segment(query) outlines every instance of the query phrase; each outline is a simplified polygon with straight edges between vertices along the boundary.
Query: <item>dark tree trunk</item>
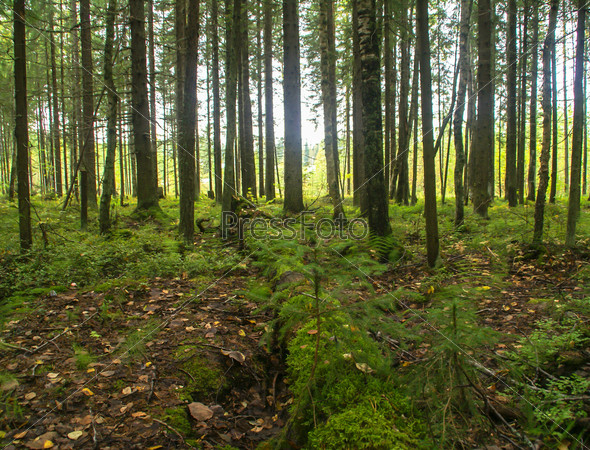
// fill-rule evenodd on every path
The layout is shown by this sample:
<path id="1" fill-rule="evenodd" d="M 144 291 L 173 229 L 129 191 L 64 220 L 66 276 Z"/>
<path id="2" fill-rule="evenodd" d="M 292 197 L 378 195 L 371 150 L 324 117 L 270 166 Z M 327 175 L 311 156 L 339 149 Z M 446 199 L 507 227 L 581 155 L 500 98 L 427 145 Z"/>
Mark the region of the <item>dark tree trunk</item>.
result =
<path id="1" fill-rule="evenodd" d="M 395 199 L 398 204 L 408 204 L 409 198 L 409 178 L 408 169 L 409 135 L 408 106 L 410 85 L 410 71 L 409 32 L 411 19 L 408 14 L 407 0 L 403 0 L 400 7 L 401 15 L 400 38 L 401 58 L 400 62 L 401 66 L 400 88 L 399 99 L 399 109 L 398 148 L 395 168 L 394 179 L 397 179 L 397 185 L 395 189 Z"/>
<path id="2" fill-rule="evenodd" d="M 379 38 L 376 28 L 376 12 L 374 0 L 354 0 L 358 9 L 358 30 L 361 66 L 362 107 L 362 131 L 364 138 L 364 176 L 366 188 L 368 221 L 370 230 L 374 235 L 383 236 L 390 234 L 391 230 L 389 222 L 387 190 L 383 173 L 383 151 L 381 101 L 380 68 Z"/>
<path id="3" fill-rule="evenodd" d="M 392 0 L 384 0 L 384 18 L 383 22 L 384 46 L 383 50 L 384 70 L 384 115 L 384 175 L 389 190 L 390 171 L 392 158 L 391 154 L 396 152 L 391 148 L 392 144 L 391 139 L 392 131 L 395 127 L 395 118 L 393 112 L 394 106 L 393 102 L 394 78 L 394 65 L 392 43 L 393 25 L 392 4 Z"/>
<path id="4" fill-rule="evenodd" d="M 423 137 L 424 186 L 425 200 L 424 212 L 425 216 L 428 266 L 433 267 L 440 265 L 436 193 L 435 152 L 433 138 L 432 87 L 430 60 L 430 46 L 428 28 L 428 0 L 417 0 L 417 34 L 420 63 L 421 98 Z"/>
<path id="5" fill-rule="evenodd" d="M 333 205 L 333 218 L 344 217 L 344 213 L 339 185 L 339 163 L 337 121 L 336 64 L 334 6 L 333 0 L 320 0 L 320 39 L 321 61 L 321 84 L 324 118 L 324 140 L 326 161 L 328 189 Z"/>
<path id="6" fill-rule="evenodd" d="M 51 66 L 52 96 L 53 116 L 53 131 L 54 153 L 54 166 L 56 193 L 59 198 L 63 195 L 62 169 L 61 156 L 61 146 L 60 125 L 58 101 L 57 71 L 56 58 L 56 48 L 54 34 L 54 19 L 53 12 L 51 12 L 50 21 L 50 29 L 51 27 L 50 40 Z"/>
<path id="7" fill-rule="evenodd" d="M 156 97 L 155 50 L 154 27 L 154 0 L 148 0 L 148 23 L 149 59 L 149 84 L 150 106 L 150 116 L 151 146 L 153 165 L 153 182 L 156 188 L 156 193 L 158 186 L 158 166 L 157 143 L 157 138 L 156 127 L 157 123 L 156 110 Z"/>
<path id="8" fill-rule="evenodd" d="M 528 1 L 525 1 L 524 10 L 524 18 L 521 47 L 520 67 L 521 79 L 521 84 L 519 100 L 519 110 L 520 122 L 518 134 L 517 165 L 517 193 L 519 203 L 524 205 L 524 177 L 526 133 L 526 107 L 527 95 L 526 91 L 527 85 L 527 63 L 529 47 L 528 46 L 528 32 L 529 8 Z"/>
<path id="9" fill-rule="evenodd" d="M 564 118 L 564 160 L 565 164 L 564 183 L 564 190 L 567 194 L 569 190 L 569 150 L 568 109 L 567 80 L 567 76 L 568 72 L 567 67 L 568 56 L 567 51 L 567 38 L 566 40 L 567 32 L 566 22 L 564 19 L 563 24 L 563 74 L 564 96 L 564 108 L 563 112 Z"/>
<path id="10" fill-rule="evenodd" d="M 23 253 L 32 247 L 32 236 L 30 206 L 29 177 L 29 149 L 28 126 L 27 85 L 26 50 L 25 5 L 25 0 L 15 0 L 13 6 L 14 28 L 14 41 L 15 117 L 16 162 L 18 198 L 20 247 Z"/>
<path id="11" fill-rule="evenodd" d="M 360 207 L 361 214 L 366 216 L 368 212 L 368 208 L 367 187 L 365 183 L 365 166 L 364 162 L 365 158 L 363 127 L 363 112 L 362 75 L 360 41 L 358 29 L 359 27 L 358 6 L 357 1 L 352 1 L 353 66 L 353 168 L 353 203 Z"/>
<path id="12" fill-rule="evenodd" d="M 132 110 L 133 136 L 136 160 L 138 210 L 146 210 L 153 207 L 158 207 L 157 189 L 153 182 L 154 161 L 150 138 L 149 105 L 148 100 L 146 56 L 145 21 L 144 0 L 129 0 L 130 14 L 132 74 Z"/>
<path id="13" fill-rule="evenodd" d="M 255 162 L 252 107 L 250 89 L 250 83 L 248 26 L 249 18 L 247 6 L 249 0 L 241 0 L 243 3 L 243 12 L 241 16 L 240 29 L 240 54 L 239 65 L 240 83 L 239 83 L 242 108 L 241 118 L 243 122 L 240 129 L 244 132 L 240 134 L 241 148 L 240 155 L 242 187 L 242 196 L 253 199 L 257 197 L 256 173 Z"/>
<path id="14" fill-rule="evenodd" d="M 90 13 L 90 5 L 89 0 L 80 0 L 80 18 L 82 57 L 82 79 L 83 101 L 83 117 L 81 131 L 81 139 L 80 146 L 83 157 L 83 165 L 82 169 L 88 173 L 88 191 L 87 196 L 90 207 L 97 207 L 96 169 L 95 167 L 94 108 L 93 67 Z"/>
<path id="15" fill-rule="evenodd" d="M 474 144 L 471 150 L 472 166 L 470 181 L 472 188 L 474 211 L 484 218 L 488 218 L 488 209 L 491 199 L 489 187 L 490 179 L 490 163 L 492 156 L 494 143 L 493 136 L 493 98 L 494 92 L 491 78 L 492 38 L 492 9 L 490 0 L 480 0 L 478 6 L 478 52 L 479 56 L 477 81 L 478 89 L 478 114 L 474 140 Z"/>
<path id="16" fill-rule="evenodd" d="M 212 0 L 211 7 L 211 28 L 212 62 L 212 78 L 213 100 L 213 150 L 215 186 L 215 198 L 218 203 L 221 203 L 222 199 L 223 186 L 221 137 L 220 118 L 221 112 L 219 70 L 219 44 L 218 21 L 218 0 Z"/>
<path id="17" fill-rule="evenodd" d="M 262 7 L 262 0 L 257 0 L 257 9 L 256 28 L 257 32 L 256 37 L 256 71 L 257 77 L 256 81 L 257 89 L 257 106 L 258 112 L 257 117 L 258 139 L 258 175 L 259 193 L 260 197 L 265 196 L 264 157 L 263 120 L 263 108 L 262 79 L 262 60 L 263 56 L 262 51 L 262 18 L 263 14 Z"/>
<path id="18" fill-rule="evenodd" d="M 538 73 L 538 56 L 539 52 L 538 48 L 539 44 L 538 36 L 539 20 L 539 3 L 533 0 L 532 5 L 533 10 L 532 15 L 532 39 L 531 46 L 532 50 L 531 65 L 531 86 L 530 109 L 530 127 L 529 161 L 527 181 L 527 200 L 534 201 L 536 196 L 536 163 L 537 155 L 536 151 L 537 143 L 537 95 Z"/>
<path id="19" fill-rule="evenodd" d="M 185 29 L 186 43 L 184 58 L 184 69 L 185 69 L 182 104 L 183 108 L 179 131 L 179 166 L 180 208 L 179 230 L 187 244 L 192 244 L 194 237 L 194 215 L 195 181 L 196 121 L 197 97 L 196 88 L 197 78 L 198 46 L 199 0 L 188 0 L 188 21 Z"/>
<path id="20" fill-rule="evenodd" d="M 551 70 L 552 82 L 551 81 L 552 88 L 552 144 L 551 167 L 550 191 L 549 202 L 554 204 L 557 191 L 558 163 L 558 113 L 557 90 L 557 59 L 555 45 L 555 37 L 553 43 L 553 47 L 551 50 Z"/>
<path id="21" fill-rule="evenodd" d="M 273 42 L 273 17 L 272 0 L 264 0 L 264 50 L 265 94 L 265 140 L 266 174 L 266 200 L 271 202 L 275 197 L 275 152 L 274 119 L 273 94 L 273 81 L 272 64 L 273 54 L 272 50 Z"/>
<path id="22" fill-rule="evenodd" d="M 517 172 L 516 168 L 517 152 L 517 144 L 516 139 L 517 135 L 516 104 L 517 71 L 516 54 L 517 45 L 516 28 L 516 19 L 517 13 L 516 0 L 508 0 L 507 48 L 507 66 L 506 89 L 507 94 L 506 107 L 506 120 L 507 124 L 506 139 L 506 170 L 505 191 L 509 206 L 514 207 L 518 205 L 517 188 Z"/>
<path id="23" fill-rule="evenodd" d="M 284 165 L 285 193 L 284 208 L 286 212 L 297 213 L 304 210 L 302 182 L 302 149 L 301 126 L 301 91 L 300 68 L 299 25 L 298 0 L 283 0 L 284 64 L 284 106 L 285 114 Z"/>
<path id="24" fill-rule="evenodd" d="M 113 57 L 114 23 L 116 14 L 117 4 L 117 0 L 110 0 L 108 6 L 105 35 L 104 68 L 104 79 L 107 90 L 108 107 L 107 116 L 107 146 L 103 178 L 103 187 L 100 201 L 99 216 L 99 220 L 100 232 L 104 234 L 109 232 L 111 224 L 110 215 L 111 198 L 114 193 L 114 184 L 115 156 L 117 136 L 117 119 L 118 97 L 113 77 Z"/>
<path id="25" fill-rule="evenodd" d="M 571 164 L 571 179 L 569 195 L 567 227 L 565 242 L 567 246 L 571 247 L 575 246 L 576 241 L 575 237 L 576 225 L 579 218 L 580 210 L 580 201 L 581 195 L 580 188 L 583 132 L 584 112 L 583 104 L 585 100 L 583 94 L 585 31 L 586 10 L 587 6 L 585 0 L 578 0 L 577 42 L 576 47 L 575 73 L 574 84 L 574 109 Z"/>
<path id="26" fill-rule="evenodd" d="M 555 31 L 559 0 L 552 0 L 549 18 L 549 26 L 542 53 L 543 71 L 542 103 L 543 113 L 543 139 L 540 159 L 539 176 L 539 183 L 535 207 L 533 244 L 540 244 L 543 238 L 544 214 L 546 195 L 549 182 L 549 165 L 551 141 L 551 130 L 552 104 L 551 95 L 552 95 L 551 66 L 552 53 L 555 48 Z"/>
<path id="27" fill-rule="evenodd" d="M 463 119 L 465 107 L 465 101 L 469 72 L 469 38 L 473 0 L 462 0 L 461 5 L 461 15 L 459 43 L 459 81 L 457 95 L 457 106 L 454 113 L 454 132 L 455 158 L 454 178 L 455 198 L 455 216 L 454 221 L 455 227 L 461 226 L 464 221 L 464 195 L 463 174 L 465 162 L 465 155 L 463 143 Z"/>
<path id="28" fill-rule="evenodd" d="M 227 47 L 226 58 L 226 118 L 227 122 L 224 177 L 222 205 L 222 214 L 221 229 L 223 237 L 227 237 L 228 227 L 224 215 L 235 211 L 233 198 L 237 195 L 235 178 L 234 155 L 234 151 L 236 132 L 236 97 L 238 70 L 238 53 L 240 36 L 239 32 L 241 8 L 241 0 L 226 0 L 226 42 L 234 44 Z"/>

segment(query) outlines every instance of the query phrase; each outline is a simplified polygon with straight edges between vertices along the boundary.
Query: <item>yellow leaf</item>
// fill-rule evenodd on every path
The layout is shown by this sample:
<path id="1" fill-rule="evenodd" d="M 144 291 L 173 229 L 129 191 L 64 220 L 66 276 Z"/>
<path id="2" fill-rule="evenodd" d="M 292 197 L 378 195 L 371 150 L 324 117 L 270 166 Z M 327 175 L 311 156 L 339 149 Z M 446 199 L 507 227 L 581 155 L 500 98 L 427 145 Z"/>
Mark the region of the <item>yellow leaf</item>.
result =
<path id="1" fill-rule="evenodd" d="M 95 394 L 88 388 L 83 388 L 82 391 L 85 395 L 89 396 L 93 396 Z"/>
<path id="2" fill-rule="evenodd" d="M 432 294 L 433 294 L 435 290 L 434 286 L 430 285 L 427 291 L 427 294 L 431 295 Z"/>
<path id="3" fill-rule="evenodd" d="M 404 367 L 406 367 L 412 364 L 411 363 L 410 361 L 403 361 L 402 366 Z"/>
<path id="4" fill-rule="evenodd" d="M 242 329 L 240 329 L 238 333 L 240 336 L 245 337 L 246 335 L 245 331 Z"/>
<path id="5" fill-rule="evenodd" d="M 146 362 L 145 366 L 146 368 L 151 366 L 152 364 L 153 363 L 149 361 L 147 362 Z"/>
<path id="6" fill-rule="evenodd" d="M 89 368 L 87 371 L 87 373 L 91 373 L 95 372 L 95 368 Z"/>
<path id="7" fill-rule="evenodd" d="M 490 286 L 482 286 L 481 289 L 484 290 L 489 290 L 491 289 Z"/>
<path id="8" fill-rule="evenodd" d="M 43 445 L 44 450 L 45 449 L 52 448 L 54 445 L 52 441 L 48 440 L 46 440 Z"/>
<path id="9" fill-rule="evenodd" d="M 148 450 L 157 450 L 163 448 L 162 445 L 158 445 L 150 447 L 149 446 Z"/>

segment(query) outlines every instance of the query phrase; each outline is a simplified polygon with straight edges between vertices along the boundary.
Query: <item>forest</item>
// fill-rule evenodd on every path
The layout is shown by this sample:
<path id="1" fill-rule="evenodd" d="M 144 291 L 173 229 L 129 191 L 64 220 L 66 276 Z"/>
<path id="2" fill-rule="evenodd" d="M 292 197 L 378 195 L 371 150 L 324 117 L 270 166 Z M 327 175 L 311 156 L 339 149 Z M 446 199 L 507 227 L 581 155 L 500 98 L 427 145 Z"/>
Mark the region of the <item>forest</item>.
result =
<path id="1" fill-rule="evenodd" d="M 587 0 L 281 0 L 0 0 L 0 444 L 3 448 L 398 449 L 588 449 L 590 445 L 590 183 L 588 179 L 588 81 L 590 77 L 590 31 Z"/>

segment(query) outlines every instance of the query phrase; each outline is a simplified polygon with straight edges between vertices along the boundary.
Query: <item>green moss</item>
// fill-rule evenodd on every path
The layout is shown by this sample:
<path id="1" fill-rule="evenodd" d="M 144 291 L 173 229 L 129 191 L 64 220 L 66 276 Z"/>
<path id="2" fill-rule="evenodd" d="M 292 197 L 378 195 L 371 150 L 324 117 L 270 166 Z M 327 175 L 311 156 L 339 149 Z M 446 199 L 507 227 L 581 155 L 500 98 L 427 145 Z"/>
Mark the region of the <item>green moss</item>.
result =
<path id="1" fill-rule="evenodd" d="M 77 368 L 83 370 L 87 368 L 88 366 L 96 360 L 96 357 L 88 352 L 85 348 L 77 344 L 73 344 L 74 356 Z"/>
<path id="2" fill-rule="evenodd" d="M 186 406 L 181 406 L 179 407 L 166 409 L 165 413 L 162 417 L 162 420 L 179 432 L 185 437 L 192 436 L 193 430 L 193 425 L 190 418 Z"/>
<path id="3" fill-rule="evenodd" d="M 228 387 L 228 383 L 221 370 L 214 365 L 211 360 L 206 360 L 200 356 L 195 354 L 196 346 L 186 345 L 178 348 L 176 354 L 178 359 L 185 359 L 182 365 L 183 370 L 190 374 L 187 380 L 187 384 L 180 392 L 180 398 L 189 402 L 198 401 L 205 401 Z"/>

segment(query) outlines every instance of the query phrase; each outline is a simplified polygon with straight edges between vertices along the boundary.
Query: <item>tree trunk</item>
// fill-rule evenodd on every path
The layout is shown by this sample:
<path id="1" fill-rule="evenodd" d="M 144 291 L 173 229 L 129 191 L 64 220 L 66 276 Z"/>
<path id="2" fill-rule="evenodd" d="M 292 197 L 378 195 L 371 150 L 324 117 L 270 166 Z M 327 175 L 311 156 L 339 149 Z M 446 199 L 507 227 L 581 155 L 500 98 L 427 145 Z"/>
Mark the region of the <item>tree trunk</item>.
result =
<path id="1" fill-rule="evenodd" d="M 421 105 L 422 110 L 424 181 L 425 207 L 424 208 L 426 231 L 427 257 L 429 266 L 434 267 L 440 264 L 436 195 L 435 153 L 433 139 L 432 87 L 430 60 L 430 46 L 428 28 L 428 0 L 417 0 L 417 26 L 418 54 L 420 59 Z"/>
<path id="2" fill-rule="evenodd" d="M 25 252 L 32 247 L 32 236 L 30 206 L 29 177 L 29 149 L 28 126 L 27 85 L 26 50 L 25 5 L 25 0 L 15 0 L 13 5 L 14 23 L 14 41 L 15 113 L 16 168 L 18 181 L 18 188 L 19 234 L 21 251 Z"/>
<path id="3" fill-rule="evenodd" d="M 264 70 L 265 84 L 264 88 L 265 102 L 265 142 L 266 176 L 265 183 L 266 193 L 266 201 L 272 201 L 275 197 L 275 183 L 274 174 L 275 170 L 274 166 L 275 156 L 274 118 L 273 95 L 273 85 L 272 62 L 273 56 L 272 52 L 273 40 L 273 19 L 272 0 L 264 0 Z"/>
<path id="4" fill-rule="evenodd" d="M 489 186 L 490 180 L 490 163 L 492 156 L 494 143 L 493 136 L 493 98 L 494 92 L 491 77 L 492 37 L 492 9 L 490 0 L 480 0 L 478 6 L 478 52 L 479 56 L 477 84 L 478 90 L 478 113 L 473 147 L 471 151 L 472 165 L 470 180 L 472 192 L 474 211 L 483 218 L 488 218 L 488 207 L 491 201 Z"/>
<path id="5" fill-rule="evenodd" d="M 157 138 L 156 128 L 157 124 L 156 107 L 155 54 L 154 23 L 154 0 L 148 0 L 148 32 L 149 54 L 149 76 L 150 114 L 151 147 L 153 164 L 153 182 L 157 193 L 158 187 L 158 171 Z"/>
<path id="6" fill-rule="evenodd" d="M 113 67 L 114 63 L 113 58 L 114 24 L 116 14 L 117 4 L 117 0 L 110 0 L 108 6 L 105 36 L 104 67 L 104 79 L 107 90 L 108 107 L 107 114 L 107 146 L 103 178 L 103 187 L 100 201 L 99 216 L 99 220 L 100 232 L 104 234 L 109 232 L 111 224 L 110 215 L 110 210 L 111 198 L 114 193 L 113 186 L 114 184 L 115 156 L 117 136 L 117 119 L 118 97 L 113 77 Z"/>
<path id="7" fill-rule="evenodd" d="M 569 190 L 569 146 L 568 113 L 567 77 L 568 72 L 567 67 L 568 56 L 567 51 L 567 38 L 566 40 L 567 32 L 566 22 L 564 19 L 563 24 L 563 75 L 564 97 L 564 153 L 565 170 L 564 177 L 564 190 L 567 194 Z"/>
<path id="8" fill-rule="evenodd" d="M 558 151 L 558 114 L 557 91 L 557 59 L 555 45 L 555 37 L 553 43 L 553 47 L 551 50 L 551 55 L 552 97 L 552 144 L 551 167 L 550 191 L 549 202 L 554 204 L 557 191 Z"/>
<path id="9" fill-rule="evenodd" d="M 576 242 L 575 237 L 576 226 L 580 212 L 580 202 L 581 194 L 580 189 L 583 130 L 584 115 L 583 104 L 585 100 L 583 94 L 585 30 L 586 10 L 587 6 L 585 0 L 578 0 L 577 42 L 576 47 L 575 73 L 574 84 L 574 110 L 572 144 L 571 167 L 571 179 L 569 195 L 567 227 L 565 243 L 570 247 L 574 247 Z"/>
<path id="10" fill-rule="evenodd" d="M 179 176 L 180 198 L 180 211 L 179 230 L 187 244 L 192 244 L 194 237 L 194 215 L 195 181 L 196 113 L 197 101 L 196 84 L 197 80 L 198 40 L 199 0 L 188 0 L 188 20 L 186 28 L 186 44 L 184 58 L 184 67 L 185 71 L 182 101 L 183 108 L 179 131 Z"/>
<path id="11" fill-rule="evenodd" d="M 391 154 L 396 152 L 392 148 L 392 131 L 395 127 L 395 119 L 393 111 L 394 107 L 393 98 L 394 82 L 394 64 L 392 44 L 393 25 L 392 4 L 392 0 L 384 0 L 384 18 L 383 22 L 384 30 L 384 47 L 383 51 L 384 67 L 384 101 L 385 105 L 384 110 L 385 115 L 384 120 L 384 176 L 389 189 L 390 172 L 392 159 Z"/>
<path id="12" fill-rule="evenodd" d="M 524 205 L 524 177 L 525 155 L 526 133 L 526 107 L 527 95 L 526 91 L 527 83 L 527 62 L 529 49 L 528 44 L 528 32 L 529 8 L 528 1 L 525 1 L 524 10 L 524 19 L 522 35 L 520 64 L 521 82 L 519 101 L 519 106 L 520 124 L 518 134 L 517 165 L 517 194 L 519 203 Z"/>
<path id="13" fill-rule="evenodd" d="M 536 162 L 537 156 L 536 152 L 537 142 L 537 95 L 538 73 L 538 56 L 539 52 L 538 48 L 539 44 L 538 32 L 539 24 L 539 7 L 538 2 L 532 0 L 532 6 L 533 10 L 532 17 L 532 28 L 533 28 L 531 45 L 532 51 L 531 60 L 532 64 L 531 71 L 531 85 L 530 112 L 529 163 L 527 181 L 527 200 L 534 201 L 536 196 Z"/>
<path id="14" fill-rule="evenodd" d="M 263 14 L 262 5 L 262 0 L 257 0 L 257 17 L 256 21 L 257 25 L 256 46 L 256 68 L 257 78 L 256 82 L 257 86 L 257 103 L 258 113 L 257 117 L 258 139 L 258 175 L 259 193 L 260 197 L 265 196 L 265 191 L 264 160 L 264 150 L 263 127 L 263 105 L 262 82 L 262 60 L 263 56 L 262 51 L 262 18 Z"/>
<path id="15" fill-rule="evenodd" d="M 136 160 L 137 180 L 137 210 L 145 210 L 158 206 L 157 189 L 153 182 L 154 163 L 151 148 L 150 136 L 149 105 L 148 100 L 146 56 L 145 21 L 144 0 L 129 0 L 130 14 L 132 74 L 132 110 L 133 136 Z"/>
<path id="16" fill-rule="evenodd" d="M 211 5 L 210 26 L 211 46 L 212 52 L 211 65 L 213 105 L 213 135 L 214 187 L 214 193 L 217 203 L 221 204 L 223 188 L 221 135 L 220 120 L 221 113 L 220 106 L 219 56 L 218 10 L 218 0 L 212 0 Z"/>
<path id="17" fill-rule="evenodd" d="M 336 63 L 334 9 L 333 0 L 320 0 L 320 26 L 321 76 L 321 86 L 324 117 L 324 141 L 326 161 L 328 190 L 333 204 L 333 218 L 344 217 L 344 213 L 339 185 L 339 164 L 337 120 Z"/>
<path id="18" fill-rule="evenodd" d="M 88 173 L 88 191 L 87 196 L 90 207 L 97 207 L 97 201 L 96 172 L 95 163 L 94 110 L 93 66 L 90 13 L 90 5 L 89 0 L 80 0 L 80 16 L 82 59 L 82 79 L 83 101 L 83 118 L 81 132 L 80 148 L 83 155 L 83 165 L 82 169 Z"/>
<path id="19" fill-rule="evenodd" d="M 543 75 L 542 99 L 543 117 L 543 139 L 540 159 L 539 176 L 539 183 L 535 207 L 534 218 L 534 227 L 533 244 L 539 244 L 543 241 L 544 211 L 547 191 L 549 180 L 549 165 L 551 141 L 551 132 L 552 102 L 551 97 L 552 93 L 551 66 L 552 53 L 555 49 L 555 31 L 559 0 L 552 0 L 549 18 L 549 26 L 542 53 Z"/>
<path id="20" fill-rule="evenodd" d="M 397 185 L 395 189 L 395 199 L 397 204 L 408 204 L 409 198 L 409 180 L 408 169 L 409 135 L 408 106 L 410 82 L 410 54 L 409 50 L 410 44 L 408 31 L 410 27 L 411 18 L 408 15 L 408 9 L 407 0 L 402 0 L 400 7 L 401 16 L 400 35 L 401 61 L 400 59 L 401 69 L 399 102 L 399 113 L 398 148 L 396 161 L 394 178 L 397 179 Z"/>
<path id="21" fill-rule="evenodd" d="M 238 70 L 238 53 L 240 36 L 239 32 L 241 8 L 241 0 L 226 0 L 226 42 L 233 44 L 227 46 L 226 57 L 226 119 L 227 123 L 226 136 L 224 177 L 224 185 L 222 203 L 222 214 L 221 227 L 222 237 L 226 238 L 228 235 L 228 224 L 224 216 L 229 213 L 233 213 L 235 209 L 233 200 L 237 193 L 236 189 L 234 159 L 234 151 L 236 131 L 236 97 Z"/>
<path id="22" fill-rule="evenodd" d="M 285 190 L 284 211 L 294 213 L 298 213 L 304 210 L 302 180 L 302 150 L 301 127 L 301 93 L 300 70 L 299 25 L 298 4 L 297 0 L 283 0 L 283 7 L 284 81 L 283 85 L 284 93 L 285 126 L 284 139 L 284 168 Z"/>
<path id="23" fill-rule="evenodd" d="M 246 198 L 253 199 L 257 197 L 257 189 L 254 147 L 253 124 L 252 107 L 250 89 L 249 49 L 248 28 L 249 17 L 247 6 L 249 0 L 242 0 L 243 4 L 243 12 L 241 16 L 240 27 L 240 57 L 239 61 L 240 87 L 240 92 L 243 108 L 241 117 L 243 121 L 241 128 L 244 136 L 240 135 L 241 147 L 240 157 L 242 180 L 242 195 Z"/>
<path id="24" fill-rule="evenodd" d="M 463 174 L 465 162 L 465 155 L 463 143 L 463 121 L 465 106 L 465 101 L 469 72 L 469 40 L 471 16 L 473 0 L 461 0 L 461 15 L 459 43 L 459 81 L 457 95 L 456 108 L 454 112 L 454 134 L 455 156 L 454 181 L 455 197 L 455 216 L 454 221 L 455 227 L 461 226 L 464 221 L 464 195 Z"/>
<path id="25" fill-rule="evenodd" d="M 368 212 L 368 208 L 367 187 L 365 183 L 365 166 L 364 162 L 365 158 L 363 127 L 363 114 L 362 73 L 360 47 L 358 7 L 357 1 L 352 1 L 353 68 L 353 176 L 353 204 L 359 206 L 362 215 L 366 216 Z"/>
<path id="26" fill-rule="evenodd" d="M 516 0 L 508 0 L 508 10 L 507 39 L 507 66 L 506 89 L 507 96 L 506 105 L 506 120 L 507 124 L 506 139 L 506 170 L 505 191 L 509 206 L 514 207 L 518 205 L 517 186 L 517 144 L 516 140 L 517 136 L 516 103 L 517 70 L 516 51 L 517 46 L 516 25 L 517 10 L 516 5 Z"/>
<path id="27" fill-rule="evenodd" d="M 59 198 L 63 195 L 62 169 L 61 158 L 61 146 L 60 125 L 58 101 L 57 73 L 56 56 L 56 48 L 54 34 L 54 20 L 53 9 L 50 14 L 50 26 L 51 30 L 50 37 L 51 71 L 53 110 L 53 131 L 54 153 L 54 165 L 55 177 L 56 193 Z"/>
<path id="28" fill-rule="evenodd" d="M 381 236 L 389 235 L 391 231 L 388 214 L 388 201 L 387 190 L 383 173 L 383 147 L 382 130 L 380 68 L 379 37 L 376 28 L 376 17 L 375 2 L 371 0 L 353 0 L 357 4 L 358 18 L 358 31 L 360 51 L 362 94 L 362 133 L 364 137 L 364 173 L 367 201 L 367 209 L 369 228 L 374 235 Z"/>

